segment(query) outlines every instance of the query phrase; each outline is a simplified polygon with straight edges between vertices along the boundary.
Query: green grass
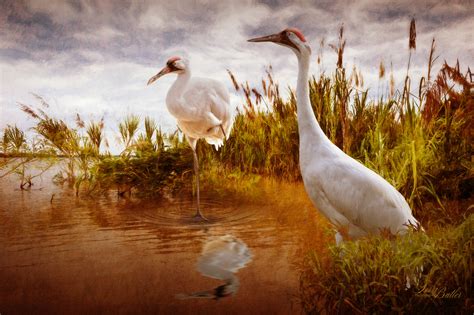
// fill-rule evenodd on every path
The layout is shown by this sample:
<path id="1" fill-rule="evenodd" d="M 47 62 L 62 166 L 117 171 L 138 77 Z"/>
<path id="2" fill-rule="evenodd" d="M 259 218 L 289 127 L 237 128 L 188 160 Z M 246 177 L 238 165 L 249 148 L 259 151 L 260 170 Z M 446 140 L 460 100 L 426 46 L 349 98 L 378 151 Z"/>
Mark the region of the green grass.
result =
<path id="1" fill-rule="evenodd" d="M 413 231 L 404 236 L 390 239 L 382 236 L 375 236 L 351 242 L 346 242 L 339 246 L 329 245 L 326 252 L 310 252 L 305 261 L 300 281 L 301 301 L 306 313 L 315 314 L 325 313 L 330 314 L 387 314 L 394 313 L 427 314 L 468 313 L 473 305 L 472 294 L 473 282 L 473 248 L 474 214 L 457 227 L 440 227 L 431 229 L 429 234 Z M 407 278 L 410 279 L 410 288 L 407 288 Z"/>
<path id="2" fill-rule="evenodd" d="M 85 123 L 76 113 L 76 126 L 70 126 L 62 120 L 50 116 L 46 111 L 49 106 L 43 99 L 38 107 L 21 104 L 22 110 L 37 121 L 34 130 L 42 145 L 29 146 L 23 132 L 16 127 L 9 126 L 5 129 L 2 144 L 4 156 L 16 159 L 6 159 L 0 166 L 0 170 L 5 170 L 1 177 L 14 173 L 19 175 L 22 189 L 30 187 L 32 178 L 27 167 L 37 160 L 37 156 L 54 161 L 61 156 L 61 169 L 54 179 L 57 184 L 68 184 L 75 189 L 76 195 L 100 193 L 115 189 L 120 196 L 133 191 L 143 197 L 162 193 L 166 190 L 176 191 L 191 179 L 192 155 L 191 150 L 180 136 L 163 134 L 150 117 L 143 119 L 144 131 L 140 132 L 141 119 L 137 116 L 129 116 L 119 123 L 120 139 L 123 149 L 118 156 L 113 156 L 107 151 L 100 155 L 101 145 L 108 146 L 103 134 L 104 121 Z"/>

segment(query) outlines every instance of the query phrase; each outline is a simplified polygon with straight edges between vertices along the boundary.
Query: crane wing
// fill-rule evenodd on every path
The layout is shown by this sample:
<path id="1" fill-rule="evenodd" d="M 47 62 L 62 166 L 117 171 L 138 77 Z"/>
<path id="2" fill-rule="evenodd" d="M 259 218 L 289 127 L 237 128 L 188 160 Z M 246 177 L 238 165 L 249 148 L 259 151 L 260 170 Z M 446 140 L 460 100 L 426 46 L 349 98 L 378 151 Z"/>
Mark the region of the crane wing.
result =
<path id="1" fill-rule="evenodd" d="M 404 198 L 398 191 L 380 176 L 351 158 L 345 156 L 336 158 L 318 165 L 318 169 L 310 173 L 318 176 L 306 176 L 305 184 L 314 185 L 316 193 L 311 197 L 317 206 L 318 198 L 325 199 L 339 214 L 343 216 L 352 224 L 369 233 L 379 233 L 381 228 L 389 228 L 395 234 L 403 224 L 410 222 L 416 225 L 416 221 L 412 215 L 411 210 Z"/>
<path id="2" fill-rule="evenodd" d="M 215 80 L 204 78 L 193 78 L 189 84 L 189 86 L 183 94 L 182 96 L 188 110 L 194 114 L 188 116 L 189 120 L 199 120 L 206 119 L 211 116 L 210 113 L 218 119 L 222 121 L 226 117 L 228 110 L 228 106 L 230 99 L 228 92 L 223 84 Z"/>
<path id="3" fill-rule="evenodd" d="M 205 78 L 191 78 L 177 103 L 167 104 L 168 108 L 172 115 L 177 118 L 181 130 L 191 138 L 203 138 L 218 149 L 223 144 L 224 138 L 229 136 L 233 122 L 229 94 L 224 84 L 214 80 Z"/>

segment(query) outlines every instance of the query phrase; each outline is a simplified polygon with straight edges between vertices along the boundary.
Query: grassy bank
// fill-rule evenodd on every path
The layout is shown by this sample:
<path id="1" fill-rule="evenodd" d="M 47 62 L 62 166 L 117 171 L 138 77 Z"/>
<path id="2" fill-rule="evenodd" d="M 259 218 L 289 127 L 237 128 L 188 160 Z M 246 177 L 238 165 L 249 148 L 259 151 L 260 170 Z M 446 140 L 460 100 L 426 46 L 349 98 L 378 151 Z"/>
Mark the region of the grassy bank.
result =
<path id="1" fill-rule="evenodd" d="M 300 281 L 302 304 L 306 313 L 315 314 L 388 314 L 392 313 L 397 314 L 405 313 L 414 314 L 469 314 L 474 306 L 472 281 L 474 215 L 470 215 L 461 225 L 454 227 L 439 227 L 430 229 L 429 233 L 410 232 L 407 236 L 390 239 L 382 236 L 376 236 L 352 242 L 346 242 L 340 246 L 329 245 L 325 254 L 312 252 L 307 256 Z"/>

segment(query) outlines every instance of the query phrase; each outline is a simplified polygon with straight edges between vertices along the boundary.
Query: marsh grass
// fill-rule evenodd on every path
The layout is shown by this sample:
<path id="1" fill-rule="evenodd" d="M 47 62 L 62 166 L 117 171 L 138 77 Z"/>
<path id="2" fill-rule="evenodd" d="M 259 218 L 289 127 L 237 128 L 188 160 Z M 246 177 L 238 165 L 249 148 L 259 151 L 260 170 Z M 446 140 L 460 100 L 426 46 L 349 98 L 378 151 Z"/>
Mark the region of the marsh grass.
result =
<path id="1" fill-rule="evenodd" d="M 237 91 L 241 91 L 244 99 L 243 109 L 238 110 L 230 136 L 223 147 L 216 151 L 204 143 L 200 142 L 197 149 L 204 167 L 212 168 L 218 165 L 220 169 L 230 172 L 252 173 L 261 175 L 274 176 L 287 180 L 296 180 L 300 178 L 298 167 L 298 140 L 296 118 L 296 103 L 294 94 L 290 91 L 290 98 L 286 103 L 280 96 L 279 86 L 274 82 L 271 71 L 271 67 L 269 67 L 266 74 L 266 78 L 262 80 L 260 87 L 250 87 L 248 82 L 238 83 L 234 75 L 229 72 L 231 78 Z"/>
<path id="2" fill-rule="evenodd" d="M 189 176 L 192 163 L 190 150 L 178 135 L 167 135 L 161 132 L 151 118 L 147 117 L 143 120 L 143 131 L 140 127 L 141 119 L 135 115 L 126 116 L 118 125 L 120 143 L 124 146 L 119 156 L 113 156 L 107 151 L 101 152 L 101 145 L 109 146 L 104 136 L 104 120 L 84 122 L 79 114 L 75 114 L 75 126 L 70 126 L 63 120 L 51 116 L 47 113 L 49 105 L 43 98 L 36 96 L 40 101 L 37 106 L 20 104 L 20 108 L 37 122 L 32 129 L 40 140 L 28 145 L 24 132 L 14 126 L 7 126 L 3 133 L 2 143 L 3 154 L 10 159 L 4 159 L 0 168 L 5 171 L 1 177 L 14 173 L 19 175 L 21 188 L 32 185 L 32 179 L 41 175 L 44 171 L 32 176 L 27 170 L 33 167 L 33 162 L 40 158 L 48 160 L 50 166 L 58 162 L 62 169 L 53 177 L 56 184 L 67 184 L 75 190 L 76 195 L 83 194 L 89 195 L 115 189 L 120 196 L 134 191 L 141 195 L 151 195 L 160 193 L 164 190 L 174 190 L 179 188 Z"/>
<path id="3" fill-rule="evenodd" d="M 22 190 L 30 189 L 33 185 L 33 179 L 39 177 L 49 169 L 52 167 L 53 163 L 49 163 L 38 165 L 33 169 L 29 168 L 29 165 L 48 154 L 45 150 L 44 145 L 42 141 L 33 141 L 31 147 L 33 148 L 34 154 L 32 154 L 28 145 L 25 133 L 16 126 L 7 125 L 3 132 L 3 136 L 1 140 L 1 144 L 4 157 L 6 152 L 8 152 L 15 157 L 0 159 L 0 179 L 14 173 L 19 179 L 19 188 Z"/>
<path id="4" fill-rule="evenodd" d="M 474 214 L 457 227 L 432 228 L 429 234 L 411 231 L 403 237 L 391 237 L 375 236 L 351 242 L 344 242 L 341 246 L 330 245 L 324 253 L 312 251 L 308 255 L 303 265 L 300 281 L 301 302 L 307 314 L 387 314 L 391 313 L 430 314 L 463 313 L 469 311 L 473 304 L 472 297 L 472 274 Z M 407 287 L 407 279 L 411 279 L 409 287 Z"/>

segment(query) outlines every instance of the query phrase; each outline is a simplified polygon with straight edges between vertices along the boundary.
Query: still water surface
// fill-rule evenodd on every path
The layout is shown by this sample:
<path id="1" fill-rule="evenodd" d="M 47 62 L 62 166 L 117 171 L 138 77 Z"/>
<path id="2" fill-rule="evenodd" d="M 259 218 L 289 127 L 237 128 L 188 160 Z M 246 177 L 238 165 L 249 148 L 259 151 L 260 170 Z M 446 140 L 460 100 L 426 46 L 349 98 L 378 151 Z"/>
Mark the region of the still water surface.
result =
<path id="1" fill-rule="evenodd" d="M 30 191 L 18 190 L 18 180 L 13 177 L 0 179 L 0 314 L 102 313 L 125 314 L 293 314 L 301 311 L 298 301 L 299 280 L 298 265 L 309 248 L 320 248 L 328 239 L 324 237 L 325 221 L 317 214 L 306 195 L 302 184 L 279 183 L 262 180 L 250 191 L 202 191 L 202 208 L 209 222 L 193 222 L 194 207 L 191 193 L 184 193 L 171 197 L 149 200 L 140 200 L 136 198 L 118 198 L 112 193 L 108 196 L 76 197 L 72 190 L 51 184 L 52 170 L 37 181 Z"/>

